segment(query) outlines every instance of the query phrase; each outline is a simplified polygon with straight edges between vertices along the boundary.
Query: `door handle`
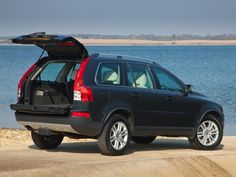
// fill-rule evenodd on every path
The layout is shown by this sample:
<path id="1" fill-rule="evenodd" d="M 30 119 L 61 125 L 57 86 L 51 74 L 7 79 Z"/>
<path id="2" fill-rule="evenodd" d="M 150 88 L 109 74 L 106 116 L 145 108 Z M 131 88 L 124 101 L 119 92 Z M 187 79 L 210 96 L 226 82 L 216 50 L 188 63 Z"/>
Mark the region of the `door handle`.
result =
<path id="1" fill-rule="evenodd" d="M 140 98 L 140 95 L 137 93 L 132 93 L 131 95 L 136 98 Z"/>
<path id="2" fill-rule="evenodd" d="M 172 101 L 173 99 L 173 97 L 171 96 L 167 96 L 166 99 L 168 101 Z"/>

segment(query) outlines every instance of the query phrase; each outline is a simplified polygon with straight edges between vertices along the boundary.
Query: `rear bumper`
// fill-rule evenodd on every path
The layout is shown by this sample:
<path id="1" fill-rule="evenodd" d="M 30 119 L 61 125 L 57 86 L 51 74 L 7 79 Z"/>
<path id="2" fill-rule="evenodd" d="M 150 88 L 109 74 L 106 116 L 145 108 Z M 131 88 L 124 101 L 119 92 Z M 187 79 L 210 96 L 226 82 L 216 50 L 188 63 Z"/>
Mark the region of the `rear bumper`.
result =
<path id="1" fill-rule="evenodd" d="M 69 104 L 57 105 L 39 105 L 35 106 L 31 105 L 17 104 L 11 104 L 10 107 L 13 110 L 24 113 L 42 114 L 50 114 L 65 115 L 69 113 L 69 109 L 70 105 Z"/>
<path id="2" fill-rule="evenodd" d="M 22 113 L 16 112 L 15 114 L 17 122 L 22 125 L 26 127 L 31 127 L 31 128 L 36 130 L 41 129 L 48 129 L 52 131 L 61 132 L 74 133 L 87 136 L 94 137 L 98 136 L 100 133 L 102 129 L 102 124 L 94 121 L 89 118 L 81 117 L 59 116 L 61 115 L 46 115 L 32 114 Z"/>

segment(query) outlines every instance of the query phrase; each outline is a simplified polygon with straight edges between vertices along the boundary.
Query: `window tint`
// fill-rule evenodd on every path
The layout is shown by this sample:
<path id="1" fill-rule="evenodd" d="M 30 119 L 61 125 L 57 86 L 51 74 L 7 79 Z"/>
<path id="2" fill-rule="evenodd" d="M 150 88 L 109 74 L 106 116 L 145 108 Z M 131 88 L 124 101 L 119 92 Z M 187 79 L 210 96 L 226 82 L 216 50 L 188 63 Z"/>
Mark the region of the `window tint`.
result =
<path id="1" fill-rule="evenodd" d="M 111 63 L 103 63 L 99 65 L 99 67 L 97 75 L 97 83 L 101 84 L 116 85 L 120 85 L 120 66 L 119 64 Z"/>
<path id="2" fill-rule="evenodd" d="M 165 71 L 159 68 L 154 68 L 154 72 L 159 81 L 161 89 L 160 87 L 161 90 L 176 91 L 181 92 L 185 89 L 184 88 L 180 82 L 172 76 L 172 75 Z"/>
<path id="3" fill-rule="evenodd" d="M 50 81 L 55 82 L 59 73 L 65 65 L 65 63 L 49 63 L 40 74 L 38 78 L 38 80 L 46 81 Z"/>
<path id="4" fill-rule="evenodd" d="M 148 67 L 144 65 L 134 64 L 128 64 L 127 67 L 127 86 L 135 87 L 140 88 L 146 88 L 153 89 L 153 83 L 150 74 L 148 70 Z"/>

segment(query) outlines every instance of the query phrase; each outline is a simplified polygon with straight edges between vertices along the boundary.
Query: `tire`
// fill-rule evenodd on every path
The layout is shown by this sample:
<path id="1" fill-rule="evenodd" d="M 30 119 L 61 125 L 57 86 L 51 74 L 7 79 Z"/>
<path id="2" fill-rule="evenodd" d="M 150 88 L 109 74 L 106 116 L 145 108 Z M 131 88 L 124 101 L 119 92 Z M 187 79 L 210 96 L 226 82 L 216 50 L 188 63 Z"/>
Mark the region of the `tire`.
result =
<path id="1" fill-rule="evenodd" d="M 196 149 L 205 150 L 212 150 L 217 148 L 217 146 L 221 143 L 223 136 L 223 126 L 221 122 L 216 116 L 210 114 L 206 116 L 196 128 L 195 137 L 191 139 L 190 137 L 189 140 L 189 141 L 192 146 Z M 206 127 L 205 132 L 204 134 L 204 127 Z M 211 125 L 211 129 L 210 127 Z"/>
<path id="2" fill-rule="evenodd" d="M 35 145 L 41 149 L 52 149 L 58 147 L 61 143 L 63 139 L 63 136 L 62 135 L 58 135 L 44 136 L 39 134 L 32 130 L 31 132 L 31 136 L 33 141 Z"/>
<path id="3" fill-rule="evenodd" d="M 147 144 L 153 142 L 156 138 L 156 136 L 147 136 L 145 137 L 132 137 L 131 140 L 136 143 L 141 144 Z"/>
<path id="4" fill-rule="evenodd" d="M 120 155 L 125 154 L 129 146 L 130 142 L 131 135 L 130 126 L 127 120 L 124 116 L 119 114 L 114 114 L 116 115 L 112 115 L 112 116 L 108 122 L 106 123 L 102 132 L 102 133 L 98 139 L 98 147 L 101 153 L 105 155 Z M 120 129 L 117 127 L 120 126 Z M 123 131 L 123 136 L 122 134 Z M 123 140 L 123 144 L 122 142 Z"/>

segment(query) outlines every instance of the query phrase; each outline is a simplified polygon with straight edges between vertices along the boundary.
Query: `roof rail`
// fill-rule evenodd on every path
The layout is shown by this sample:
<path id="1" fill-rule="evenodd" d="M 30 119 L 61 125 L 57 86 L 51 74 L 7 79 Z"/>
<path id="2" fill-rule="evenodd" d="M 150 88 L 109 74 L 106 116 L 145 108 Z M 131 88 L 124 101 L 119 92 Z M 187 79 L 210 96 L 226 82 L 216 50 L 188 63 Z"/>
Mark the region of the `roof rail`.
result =
<path id="1" fill-rule="evenodd" d="M 158 63 L 152 60 L 140 57 L 136 57 L 127 55 L 114 54 L 100 53 L 94 53 L 96 54 L 92 54 L 91 57 L 100 57 L 98 56 L 110 57 L 120 59 L 124 59 L 122 58 L 133 60 L 137 59 L 135 60 L 147 61 L 154 64 L 158 64 Z"/>
<path id="2" fill-rule="evenodd" d="M 46 35 L 46 32 L 36 32 L 29 34 L 33 36 L 34 35 Z"/>

